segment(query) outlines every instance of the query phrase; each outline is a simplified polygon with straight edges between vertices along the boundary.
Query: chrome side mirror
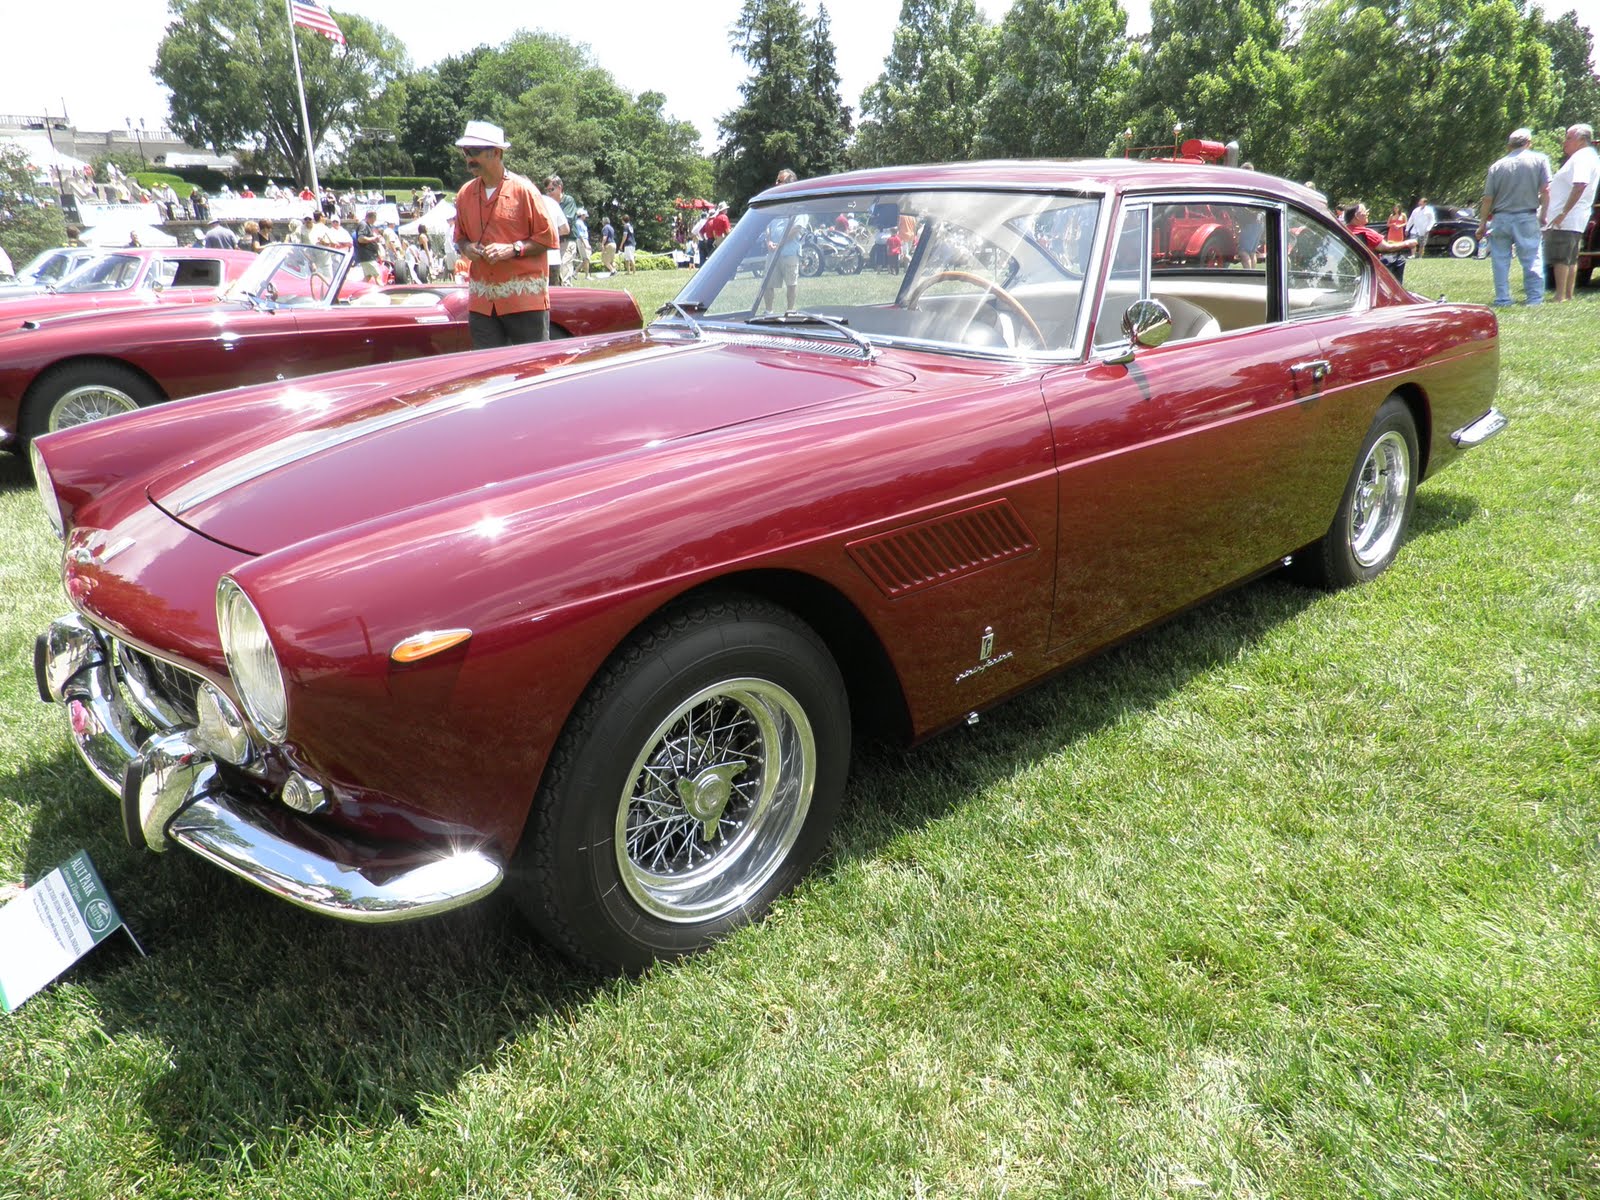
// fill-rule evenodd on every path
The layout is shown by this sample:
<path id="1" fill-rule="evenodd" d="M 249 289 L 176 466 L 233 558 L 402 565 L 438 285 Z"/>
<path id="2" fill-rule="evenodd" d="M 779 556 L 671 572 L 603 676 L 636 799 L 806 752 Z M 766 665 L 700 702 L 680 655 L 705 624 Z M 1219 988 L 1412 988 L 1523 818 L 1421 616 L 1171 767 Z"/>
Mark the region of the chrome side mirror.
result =
<path id="1" fill-rule="evenodd" d="M 1163 344 L 1170 338 L 1172 331 L 1172 320 L 1170 312 L 1159 300 L 1141 299 L 1130 305 L 1122 317 L 1121 328 L 1124 335 L 1131 343 L 1146 348 L 1155 348 Z"/>

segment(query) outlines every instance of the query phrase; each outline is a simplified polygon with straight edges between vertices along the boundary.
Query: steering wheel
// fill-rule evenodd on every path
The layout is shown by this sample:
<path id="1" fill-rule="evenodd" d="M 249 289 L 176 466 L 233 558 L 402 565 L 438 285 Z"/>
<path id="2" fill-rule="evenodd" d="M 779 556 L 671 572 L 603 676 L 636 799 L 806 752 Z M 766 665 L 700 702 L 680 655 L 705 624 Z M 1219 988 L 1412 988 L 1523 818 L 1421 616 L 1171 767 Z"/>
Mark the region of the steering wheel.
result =
<path id="1" fill-rule="evenodd" d="M 941 270 L 932 273 L 915 284 L 906 297 L 905 304 L 906 309 L 915 309 L 922 295 L 935 284 L 942 282 L 961 282 L 982 288 L 1007 307 L 1035 340 L 1037 346 L 1042 349 L 1046 346 L 1046 340 L 1037 324 L 1023 305 L 1000 284 L 971 272 L 960 270 Z"/>

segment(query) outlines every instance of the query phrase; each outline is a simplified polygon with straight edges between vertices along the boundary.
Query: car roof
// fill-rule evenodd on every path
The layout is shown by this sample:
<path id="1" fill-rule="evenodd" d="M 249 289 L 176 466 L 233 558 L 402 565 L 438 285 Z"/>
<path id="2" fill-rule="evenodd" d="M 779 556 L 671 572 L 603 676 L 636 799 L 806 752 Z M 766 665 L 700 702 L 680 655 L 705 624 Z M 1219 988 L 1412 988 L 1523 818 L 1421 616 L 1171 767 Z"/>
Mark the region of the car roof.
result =
<path id="1" fill-rule="evenodd" d="M 1244 191 L 1322 209 L 1326 202 L 1319 193 L 1294 182 L 1260 172 L 1238 168 L 1129 159 L 1039 160 L 996 160 L 942 164 L 871 168 L 787 184 L 764 191 L 757 199 L 767 201 L 853 190 L 904 189 L 927 187 L 1022 190 L 1077 188 L 1108 192 L 1150 191 L 1171 189 Z"/>

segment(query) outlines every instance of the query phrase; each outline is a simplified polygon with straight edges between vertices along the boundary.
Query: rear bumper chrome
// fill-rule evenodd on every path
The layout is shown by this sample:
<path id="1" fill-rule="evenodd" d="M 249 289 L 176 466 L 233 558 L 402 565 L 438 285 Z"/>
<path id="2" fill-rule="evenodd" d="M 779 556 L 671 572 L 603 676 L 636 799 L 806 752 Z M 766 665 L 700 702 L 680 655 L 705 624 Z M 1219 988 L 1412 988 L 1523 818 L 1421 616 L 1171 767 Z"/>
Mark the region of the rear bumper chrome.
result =
<path id="1" fill-rule="evenodd" d="M 336 918 L 366 923 L 410 920 L 464 906 L 492 892 L 504 878 L 502 864 L 478 848 L 422 847 L 397 855 L 328 835 L 270 798 L 264 784 L 257 795 L 232 782 L 196 740 L 194 729 L 153 729 L 144 724 L 119 685 L 114 647 L 100 631 L 76 615 L 55 620 L 35 645 L 35 674 L 42 699 L 66 706 L 74 746 L 97 779 L 122 799 L 123 824 L 130 843 L 160 851 L 173 842 L 291 903 Z"/>
<path id="2" fill-rule="evenodd" d="M 1508 427 L 1508 419 L 1496 409 L 1491 407 L 1488 411 L 1468 424 L 1451 433 L 1450 440 L 1456 446 L 1464 449 L 1478 446 Z"/>

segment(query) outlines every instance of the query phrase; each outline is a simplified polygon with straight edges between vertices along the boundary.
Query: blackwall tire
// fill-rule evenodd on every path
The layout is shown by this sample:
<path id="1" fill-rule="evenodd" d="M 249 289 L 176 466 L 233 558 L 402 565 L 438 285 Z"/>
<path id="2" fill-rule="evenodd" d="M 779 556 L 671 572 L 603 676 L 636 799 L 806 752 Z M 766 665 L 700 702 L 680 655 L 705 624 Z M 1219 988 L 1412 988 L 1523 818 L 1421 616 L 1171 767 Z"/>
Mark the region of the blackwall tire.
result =
<path id="1" fill-rule="evenodd" d="M 1294 555 L 1291 568 L 1304 583 L 1331 590 L 1357 585 L 1374 579 L 1391 565 L 1405 536 L 1413 508 L 1420 467 L 1419 444 L 1415 421 L 1408 407 L 1397 396 L 1390 396 L 1380 408 L 1364 440 L 1330 528 L 1322 539 Z"/>
<path id="2" fill-rule="evenodd" d="M 775 898 L 798 882 L 822 850 L 836 818 L 848 766 L 850 726 L 845 688 L 836 664 L 816 634 L 787 611 L 755 599 L 723 598 L 668 613 L 630 639 L 597 676 L 564 730 L 541 783 L 510 881 L 523 914 L 554 945 L 578 960 L 608 970 L 632 971 L 699 951 L 762 914 Z"/>

